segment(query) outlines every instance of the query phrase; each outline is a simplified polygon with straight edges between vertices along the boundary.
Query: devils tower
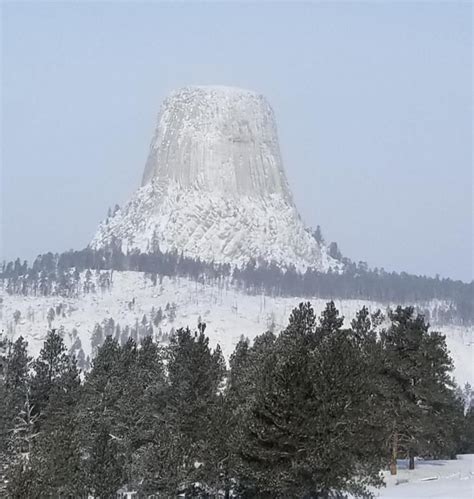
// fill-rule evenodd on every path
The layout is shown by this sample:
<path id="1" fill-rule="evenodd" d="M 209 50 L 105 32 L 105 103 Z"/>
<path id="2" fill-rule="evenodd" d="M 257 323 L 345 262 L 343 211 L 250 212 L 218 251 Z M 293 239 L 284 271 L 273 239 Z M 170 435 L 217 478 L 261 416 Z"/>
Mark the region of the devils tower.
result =
<path id="1" fill-rule="evenodd" d="M 94 250 L 118 240 L 124 252 L 137 249 L 143 252 L 154 251 L 176 251 L 190 257 L 223 263 L 242 264 L 252 258 L 272 261 L 281 266 L 294 265 L 301 270 L 307 267 L 325 270 L 336 264 L 327 254 L 326 248 L 318 243 L 304 226 L 295 206 L 287 182 L 281 157 L 274 112 L 264 97 L 252 91 L 220 86 L 196 86 L 184 88 L 174 92 L 163 102 L 147 160 L 141 186 L 132 197 L 128 204 L 101 224 L 90 245 Z"/>

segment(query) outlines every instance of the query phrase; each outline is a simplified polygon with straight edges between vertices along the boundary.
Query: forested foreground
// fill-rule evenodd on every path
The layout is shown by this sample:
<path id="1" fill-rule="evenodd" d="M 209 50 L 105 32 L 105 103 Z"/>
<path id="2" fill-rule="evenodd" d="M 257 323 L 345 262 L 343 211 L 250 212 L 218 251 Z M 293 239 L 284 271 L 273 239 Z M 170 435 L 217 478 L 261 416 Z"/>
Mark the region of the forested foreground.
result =
<path id="1" fill-rule="evenodd" d="M 242 336 L 227 367 L 219 347 L 211 349 L 202 323 L 196 332 L 180 328 L 165 347 L 146 337 L 139 346 L 131 339 L 122 346 L 110 336 L 100 347 L 89 372 L 80 374 L 74 357 L 69 355 L 60 334 L 51 330 L 37 359 L 28 357 L 26 342 L 21 338 L 6 346 L 1 380 L 1 439 L 7 496 L 17 498 L 54 497 L 115 497 L 119 490 L 135 490 L 142 497 L 167 497 L 316 498 L 341 497 L 347 492 L 359 497 L 370 497 L 368 487 L 381 485 L 380 470 L 389 467 L 396 473 L 396 458 L 451 457 L 463 452 L 474 452 L 474 415 L 469 387 L 464 398 L 449 378 L 452 365 L 442 334 L 430 331 L 422 316 L 416 316 L 412 308 L 397 308 L 390 316 L 390 326 L 383 328 L 381 313 L 370 315 L 364 307 L 349 328 L 343 328 L 343 320 L 331 301 L 318 319 L 309 303 L 302 304 L 291 313 L 287 328 L 278 335 L 268 332 L 256 338 L 252 345 Z"/>

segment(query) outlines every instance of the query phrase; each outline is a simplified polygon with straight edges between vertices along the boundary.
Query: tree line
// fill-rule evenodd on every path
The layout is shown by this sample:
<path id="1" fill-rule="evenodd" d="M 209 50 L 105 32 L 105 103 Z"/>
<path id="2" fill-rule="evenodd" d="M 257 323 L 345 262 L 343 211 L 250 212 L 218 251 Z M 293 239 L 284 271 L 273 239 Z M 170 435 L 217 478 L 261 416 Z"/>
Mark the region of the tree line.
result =
<path id="1" fill-rule="evenodd" d="M 343 272 L 322 272 L 309 268 L 302 274 L 293 267 L 281 268 L 276 263 L 252 260 L 240 268 L 225 264 L 218 264 L 190 258 L 176 252 L 163 253 L 158 249 L 152 253 L 131 252 L 124 254 L 118 241 L 104 249 L 96 250 L 89 248 L 78 251 L 70 251 L 59 254 L 48 253 L 37 257 L 31 266 L 18 260 L 2 264 L 0 278 L 7 293 L 46 296 L 52 294 L 67 296 L 77 296 L 81 293 L 108 289 L 112 281 L 112 272 L 102 273 L 96 286 L 91 281 L 91 270 L 101 271 L 128 270 L 145 272 L 154 284 L 166 277 L 184 277 L 200 282 L 219 285 L 230 283 L 248 293 L 263 293 L 274 296 L 302 296 L 329 299 L 363 299 L 386 303 L 419 303 L 437 299 L 447 301 L 450 307 L 439 307 L 431 319 L 441 323 L 456 323 L 466 325 L 474 323 L 474 282 L 469 283 L 436 277 L 416 276 L 405 273 L 387 272 L 382 269 L 369 269 L 365 262 L 354 263 L 342 256 Z M 86 282 L 82 283 L 80 279 L 81 272 L 86 272 Z"/>
<path id="2" fill-rule="evenodd" d="M 410 307 L 399 307 L 390 313 L 388 327 L 381 312 L 371 314 L 363 307 L 347 328 L 332 301 L 317 318 L 310 303 L 301 303 L 290 315 L 287 327 L 278 334 L 266 331 L 251 343 L 242 336 L 226 366 L 220 347 L 211 348 L 202 322 L 196 331 L 178 329 L 164 348 L 146 336 L 139 345 L 131 338 L 122 345 L 109 335 L 93 357 L 90 372 L 80 373 L 75 357 L 67 352 L 62 335 L 51 330 L 37 359 L 30 358 L 24 338 L 4 344 L 0 362 L 0 444 L 6 477 L 6 494 L 13 498 L 58 497 L 115 497 L 120 491 L 135 490 L 141 497 L 316 498 L 342 497 L 348 492 L 357 497 L 371 497 L 371 487 L 381 486 L 380 470 L 389 467 L 396 474 L 396 458 L 408 458 L 413 466 L 416 456 L 436 458 L 452 457 L 461 452 L 474 452 L 474 407 L 461 397 L 450 377 L 452 366 L 443 335 L 430 331 L 424 319 Z"/>

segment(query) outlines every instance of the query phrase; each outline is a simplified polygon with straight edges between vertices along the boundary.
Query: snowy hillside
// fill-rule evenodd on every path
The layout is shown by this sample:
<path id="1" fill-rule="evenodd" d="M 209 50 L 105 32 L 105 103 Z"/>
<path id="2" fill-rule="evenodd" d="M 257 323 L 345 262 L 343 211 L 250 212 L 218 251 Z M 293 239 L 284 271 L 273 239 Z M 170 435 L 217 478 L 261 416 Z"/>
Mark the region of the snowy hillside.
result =
<path id="1" fill-rule="evenodd" d="M 263 97 L 247 90 L 224 87 L 189 87 L 173 93 L 163 104 L 145 168 L 142 185 L 128 203 L 101 224 L 90 245 L 95 250 L 120 240 L 124 252 L 135 249 L 146 252 L 158 247 L 164 251 L 176 251 L 192 258 L 221 263 L 242 264 L 252 258 L 275 262 L 283 267 L 293 265 L 300 270 L 312 267 L 322 271 L 339 267 L 339 263 L 328 255 L 327 248 L 318 242 L 305 227 L 294 204 L 285 174 L 280 153 L 275 119 L 271 107 Z"/>
<path id="2" fill-rule="evenodd" d="M 390 476 L 388 472 L 384 472 L 386 488 L 375 491 L 375 496 L 384 499 L 455 499 L 472 499 L 474 495 L 474 455 L 461 455 L 455 460 L 447 460 L 425 461 L 421 460 L 417 461 L 415 470 L 408 470 L 406 461 L 399 461 L 399 471 L 396 477 Z"/>
<path id="3" fill-rule="evenodd" d="M 41 297 L 10 295 L 2 290 L 0 316 L 3 331 L 11 337 L 22 335 L 28 339 L 32 352 L 37 355 L 48 328 L 51 308 L 59 310 L 51 321 L 52 328 L 64 327 L 66 342 L 70 345 L 77 340 L 72 335 L 73 328 L 77 330 L 77 334 L 86 355 L 91 355 L 91 335 L 95 325 L 111 318 L 123 328 L 127 326 L 133 328 L 142 322 L 144 314 L 149 320 L 153 310 L 163 309 L 163 318 L 157 326 L 153 325 L 153 333 L 156 337 L 171 330 L 187 326 L 195 328 L 200 319 L 207 324 L 206 333 L 214 345 L 219 342 L 227 359 L 241 335 L 252 338 L 271 328 L 279 330 L 286 326 L 288 317 L 293 308 L 306 299 L 296 297 L 290 298 L 247 295 L 231 286 L 224 280 L 221 286 L 201 284 L 184 278 L 169 279 L 165 278 L 155 286 L 143 273 L 113 271 L 111 286 L 101 291 L 98 274 L 93 276 L 96 291 L 84 294 L 78 298 L 65 298 L 58 296 Z M 455 378 L 461 386 L 467 381 L 474 385 L 474 328 L 465 328 L 457 326 L 436 326 L 432 328 L 446 333 L 448 347 L 455 363 Z M 336 306 L 348 322 L 363 305 L 373 311 L 380 308 L 384 311 L 388 306 L 360 300 L 336 300 Z M 310 299 L 317 313 L 324 308 L 326 300 Z M 434 307 L 434 303 L 422 305 L 427 308 Z M 173 313 L 167 313 L 166 309 L 172 307 Z"/>

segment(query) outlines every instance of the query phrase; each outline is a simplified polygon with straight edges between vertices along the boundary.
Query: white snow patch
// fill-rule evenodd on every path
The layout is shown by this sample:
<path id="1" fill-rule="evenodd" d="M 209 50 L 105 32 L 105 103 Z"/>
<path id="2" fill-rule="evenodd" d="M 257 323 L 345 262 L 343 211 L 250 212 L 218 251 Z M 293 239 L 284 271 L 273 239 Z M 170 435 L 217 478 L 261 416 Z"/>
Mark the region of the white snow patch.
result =
<path id="1" fill-rule="evenodd" d="M 405 462 L 401 462 L 397 476 L 390 476 L 389 472 L 384 472 L 386 487 L 377 491 L 375 496 L 386 499 L 472 499 L 474 495 L 474 455 L 459 455 L 457 460 L 417 460 L 415 470 L 408 470 Z"/>

